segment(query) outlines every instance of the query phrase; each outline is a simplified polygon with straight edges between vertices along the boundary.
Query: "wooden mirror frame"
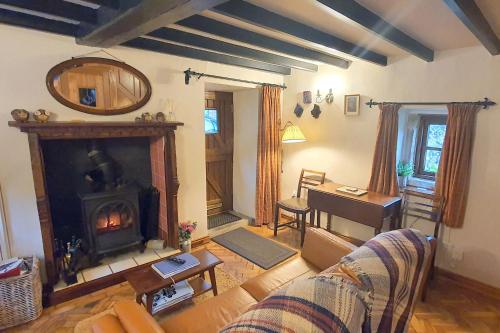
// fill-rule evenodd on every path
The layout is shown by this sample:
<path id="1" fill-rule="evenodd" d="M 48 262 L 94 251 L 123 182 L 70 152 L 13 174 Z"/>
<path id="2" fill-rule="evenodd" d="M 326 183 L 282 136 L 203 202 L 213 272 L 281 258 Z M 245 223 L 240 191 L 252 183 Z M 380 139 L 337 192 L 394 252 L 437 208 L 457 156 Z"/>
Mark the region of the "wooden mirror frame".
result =
<path id="1" fill-rule="evenodd" d="M 133 67 L 125 63 L 111 59 L 95 57 L 84 57 L 80 58 L 74 58 L 60 63 L 49 70 L 46 77 L 46 85 L 49 92 L 58 102 L 72 109 L 89 114 L 100 115 L 116 115 L 129 113 L 143 107 L 150 99 L 152 91 L 151 84 L 145 75 Z M 54 79 L 66 70 L 89 63 L 106 64 L 121 68 L 131 73 L 143 81 L 146 89 L 145 96 L 139 102 L 123 108 L 106 110 L 101 110 L 86 106 L 73 103 L 66 99 L 58 92 L 54 86 Z"/>

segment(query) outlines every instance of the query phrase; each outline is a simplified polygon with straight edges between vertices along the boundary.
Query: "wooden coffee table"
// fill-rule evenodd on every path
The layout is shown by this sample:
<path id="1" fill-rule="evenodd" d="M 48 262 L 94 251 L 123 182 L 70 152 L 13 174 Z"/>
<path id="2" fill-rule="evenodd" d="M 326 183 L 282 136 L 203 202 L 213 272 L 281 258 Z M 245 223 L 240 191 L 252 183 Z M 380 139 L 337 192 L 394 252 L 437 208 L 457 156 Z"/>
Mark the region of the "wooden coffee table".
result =
<path id="1" fill-rule="evenodd" d="M 214 267 L 224 262 L 206 249 L 190 253 L 200 261 L 200 264 L 176 275 L 172 276 L 175 282 L 179 282 L 197 276 L 197 277 L 188 281 L 194 291 L 193 297 L 200 295 L 212 289 L 214 296 L 217 296 L 217 287 Z M 140 270 L 134 271 L 126 275 L 126 278 L 133 288 L 136 294 L 136 302 L 142 304 L 142 297 L 146 294 L 146 302 L 145 307 L 151 315 L 153 312 L 153 296 L 162 289 L 170 286 L 172 282 L 170 278 L 164 279 L 150 267 Z M 177 304 L 159 311 L 155 314 L 174 310 L 184 303 L 192 300 L 192 297 Z M 210 283 L 205 280 L 205 272 L 209 271 Z"/>

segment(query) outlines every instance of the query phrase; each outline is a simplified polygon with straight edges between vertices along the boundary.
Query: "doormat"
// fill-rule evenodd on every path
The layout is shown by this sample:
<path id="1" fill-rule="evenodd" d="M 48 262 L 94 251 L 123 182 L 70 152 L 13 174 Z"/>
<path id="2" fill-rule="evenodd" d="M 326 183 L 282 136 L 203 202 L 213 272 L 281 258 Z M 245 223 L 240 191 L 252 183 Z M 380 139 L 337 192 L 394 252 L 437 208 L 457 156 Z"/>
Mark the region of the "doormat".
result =
<path id="1" fill-rule="evenodd" d="M 225 247 L 266 270 L 282 262 L 292 256 L 296 254 L 296 251 L 292 250 L 273 241 L 260 236 L 243 228 L 239 228 L 212 238 L 213 241 Z"/>
<path id="2" fill-rule="evenodd" d="M 241 217 L 239 217 L 229 213 L 219 213 L 221 214 L 213 215 L 208 217 L 208 229 L 210 229 L 228 224 L 237 221 L 241 220 Z"/>

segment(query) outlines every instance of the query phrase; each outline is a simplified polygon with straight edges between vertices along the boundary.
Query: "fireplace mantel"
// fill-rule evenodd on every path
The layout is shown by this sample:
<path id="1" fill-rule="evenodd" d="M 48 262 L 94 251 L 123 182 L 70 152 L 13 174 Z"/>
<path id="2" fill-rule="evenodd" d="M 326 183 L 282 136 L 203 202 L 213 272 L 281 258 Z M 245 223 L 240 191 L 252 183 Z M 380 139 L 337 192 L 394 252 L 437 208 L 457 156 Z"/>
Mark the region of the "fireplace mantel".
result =
<path id="1" fill-rule="evenodd" d="M 164 144 L 162 145 L 164 158 L 165 188 L 166 204 L 168 208 L 166 213 L 167 225 L 167 233 L 164 238 L 166 245 L 178 249 L 178 223 L 177 194 L 179 186 L 177 175 L 175 139 L 175 129 L 184 124 L 180 122 L 62 122 L 55 121 L 45 123 L 29 122 L 22 122 L 9 121 L 8 126 L 15 127 L 27 134 L 29 146 L 38 214 L 42 236 L 47 282 L 44 286 L 46 304 L 56 303 L 86 294 L 123 281 L 125 276 L 121 275 L 115 277 L 111 276 L 74 286 L 58 292 L 53 292 L 53 287 L 58 278 L 59 272 L 55 261 L 54 250 L 54 236 L 49 197 L 47 187 L 42 142 L 46 140 L 97 139 L 132 137 L 139 137 L 162 138 Z"/>
<path id="2" fill-rule="evenodd" d="M 11 121 L 7 124 L 11 127 L 17 127 L 23 132 L 30 133 L 34 133 L 38 135 L 40 139 L 72 139 L 95 138 L 153 136 L 162 136 L 184 124 L 180 122 L 85 122 L 87 121 L 62 122 L 56 121 L 44 123 L 32 122 L 19 122 Z"/>

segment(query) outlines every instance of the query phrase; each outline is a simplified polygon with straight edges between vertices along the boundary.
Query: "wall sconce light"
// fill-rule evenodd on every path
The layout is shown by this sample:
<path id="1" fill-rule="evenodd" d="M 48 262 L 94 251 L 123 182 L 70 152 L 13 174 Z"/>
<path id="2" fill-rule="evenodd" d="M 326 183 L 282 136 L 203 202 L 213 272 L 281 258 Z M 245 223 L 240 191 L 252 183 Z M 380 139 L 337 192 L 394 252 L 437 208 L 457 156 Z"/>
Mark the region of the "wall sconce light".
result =
<path id="1" fill-rule="evenodd" d="M 304 142 L 307 140 L 306 139 L 304 135 L 298 126 L 294 125 L 291 121 L 288 121 L 283 129 L 283 133 L 281 139 L 282 143 L 295 143 Z"/>
<path id="2" fill-rule="evenodd" d="M 333 96 L 332 87 L 331 89 L 330 87 L 329 92 L 325 97 L 325 101 L 329 104 L 333 103 L 334 99 L 334 94 Z"/>
<path id="3" fill-rule="evenodd" d="M 319 88 L 317 91 L 316 98 L 316 103 L 320 103 L 324 100 L 323 99 L 321 95 Z"/>

